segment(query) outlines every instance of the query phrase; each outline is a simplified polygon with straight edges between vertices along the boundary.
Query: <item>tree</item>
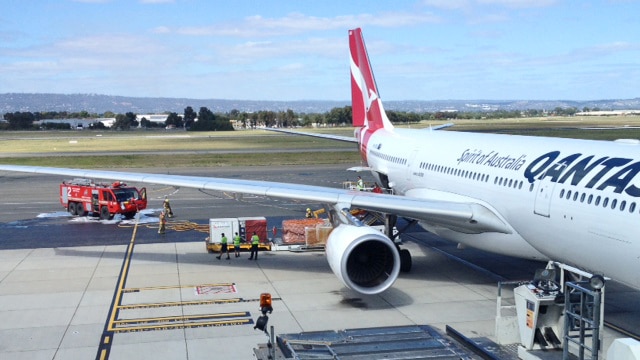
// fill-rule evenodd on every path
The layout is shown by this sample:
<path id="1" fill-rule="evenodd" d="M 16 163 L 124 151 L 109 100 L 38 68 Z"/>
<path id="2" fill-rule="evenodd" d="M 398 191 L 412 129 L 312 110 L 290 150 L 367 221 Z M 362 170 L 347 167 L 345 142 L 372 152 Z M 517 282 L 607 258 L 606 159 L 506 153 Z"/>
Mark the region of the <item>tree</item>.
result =
<path id="1" fill-rule="evenodd" d="M 115 117 L 116 120 L 112 126 L 112 129 L 117 130 L 129 130 L 131 125 L 130 121 L 129 120 L 125 115 L 121 114 L 117 114 Z"/>
<path id="2" fill-rule="evenodd" d="M 185 128 L 188 129 L 192 127 L 197 117 L 197 115 L 191 106 L 189 106 L 184 109 L 184 114 L 183 119 Z"/>
<path id="3" fill-rule="evenodd" d="M 201 107 L 198 116 L 198 120 L 189 130 L 196 131 L 223 131 L 234 130 L 228 117 L 219 114 L 215 114 L 205 107 Z"/>
<path id="4" fill-rule="evenodd" d="M 34 114 L 30 112 L 15 112 L 13 113 L 5 113 L 3 117 L 9 124 L 9 129 L 19 130 L 20 129 L 29 129 L 33 127 L 33 122 L 35 118 Z"/>
<path id="5" fill-rule="evenodd" d="M 130 112 L 127 112 L 125 115 L 126 118 L 129 122 L 129 126 L 132 127 L 138 127 L 139 124 L 134 113 Z"/>
<path id="6" fill-rule="evenodd" d="M 168 116 L 165 122 L 165 126 L 169 127 L 173 125 L 174 127 L 179 128 L 183 127 L 183 121 L 181 117 L 176 113 L 175 112 L 171 112 Z"/>
<path id="7" fill-rule="evenodd" d="M 327 124 L 334 125 L 343 125 L 352 123 L 352 110 L 351 106 L 346 106 L 342 108 L 333 108 L 327 113 L 325 117 Z"/>

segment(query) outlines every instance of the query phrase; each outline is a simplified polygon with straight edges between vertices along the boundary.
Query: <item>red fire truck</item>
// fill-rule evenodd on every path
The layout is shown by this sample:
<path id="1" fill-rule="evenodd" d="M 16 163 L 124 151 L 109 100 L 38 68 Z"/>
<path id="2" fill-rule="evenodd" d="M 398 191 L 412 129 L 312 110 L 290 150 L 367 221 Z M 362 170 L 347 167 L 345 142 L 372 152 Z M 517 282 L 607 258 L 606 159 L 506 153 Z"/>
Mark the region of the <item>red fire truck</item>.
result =
<path id="1" fill-rule="evenodd" d="M 116 214 L 122 214 L 128 219 L 133 218 L 138 211 L 146 208 L 147 204 L 146 188 L 138 189 L 134 187 L 129 187 L 124 183 L 117 181 L 111 184 L 103 184 L 95 183 L 88 179 L 72 179 L 74 180 L 64 181 L 60 186 L 60 199 L 61 203 L 72 215 L 85 216 L 90 212 L 95 216 L 100 216 L 100 219 L 111 219 Z"/>

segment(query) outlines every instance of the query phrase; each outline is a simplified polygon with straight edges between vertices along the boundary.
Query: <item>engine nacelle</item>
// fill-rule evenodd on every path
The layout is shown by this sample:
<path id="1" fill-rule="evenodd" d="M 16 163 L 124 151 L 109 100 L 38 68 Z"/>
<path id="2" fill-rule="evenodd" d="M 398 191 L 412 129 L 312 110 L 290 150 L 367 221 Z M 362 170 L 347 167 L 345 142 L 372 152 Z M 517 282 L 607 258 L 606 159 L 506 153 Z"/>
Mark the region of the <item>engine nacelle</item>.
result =
<path id="1" fill-rule="evenodd" d="M 400 268 L 400 257 L 397 247 L 389 238 L 379 231 L 367 226 L 357 226 L 342 224 L 334 229 L 328 237 L 326 245 L 326 255 L 330 266 L 335 275 L 342 281 L 344 285 L 360 293 L 371 295 L 380 293 L 390 287 L 395 281 L 399 274 Z"/>

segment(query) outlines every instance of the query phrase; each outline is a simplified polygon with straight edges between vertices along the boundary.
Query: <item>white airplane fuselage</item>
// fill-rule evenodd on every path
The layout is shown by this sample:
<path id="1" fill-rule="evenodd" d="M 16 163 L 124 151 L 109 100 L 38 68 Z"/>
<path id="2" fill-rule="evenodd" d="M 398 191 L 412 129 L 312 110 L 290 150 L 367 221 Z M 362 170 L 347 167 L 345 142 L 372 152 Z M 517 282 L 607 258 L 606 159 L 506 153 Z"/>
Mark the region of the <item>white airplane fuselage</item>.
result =
<path id="1" fill-rule="evenodd" d="M 511 228 L 510 233 L 487 232 L 471 234 L 431 225 L 426 221 L 421 222 L 425 228 L 449 240 L 496 253 L 543 260 L 549 259 L 573 265 L 595 273 L 600 273 L 636 288 L 640 288 L 640 243 L 635 226 L 640 220 L 640 146 L 634 141 L 618 142 L 520 136 L 465 133 L 448 131 L 410 130 L 397 128 L 392 130 L 380 129 L 374 132 L 365 143 L 366 161 L 376 174 L 384 174 L 396 194 L 417 198 L 438 199 L 447 201 L 479 203 L 492 210 Z"/>

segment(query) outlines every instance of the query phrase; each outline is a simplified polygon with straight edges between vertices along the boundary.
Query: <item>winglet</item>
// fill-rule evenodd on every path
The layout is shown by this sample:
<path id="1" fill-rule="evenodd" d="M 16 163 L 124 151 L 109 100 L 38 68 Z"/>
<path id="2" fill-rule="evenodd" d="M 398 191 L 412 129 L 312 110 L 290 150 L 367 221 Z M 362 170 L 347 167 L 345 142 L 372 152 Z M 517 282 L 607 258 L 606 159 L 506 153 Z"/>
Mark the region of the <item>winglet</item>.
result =
<path id="1" fill-rule="evenodd" d="M 380 128 L 392 129 L 393 127 L 386 115 L 380 99 L 368 56 L 361 29 L 357 28 L 349 31 L 349 40 L 351 60 L 351 78 L 352 102 L 353 126 L 358 127 L 367 126 L 371 131 Z"/>

